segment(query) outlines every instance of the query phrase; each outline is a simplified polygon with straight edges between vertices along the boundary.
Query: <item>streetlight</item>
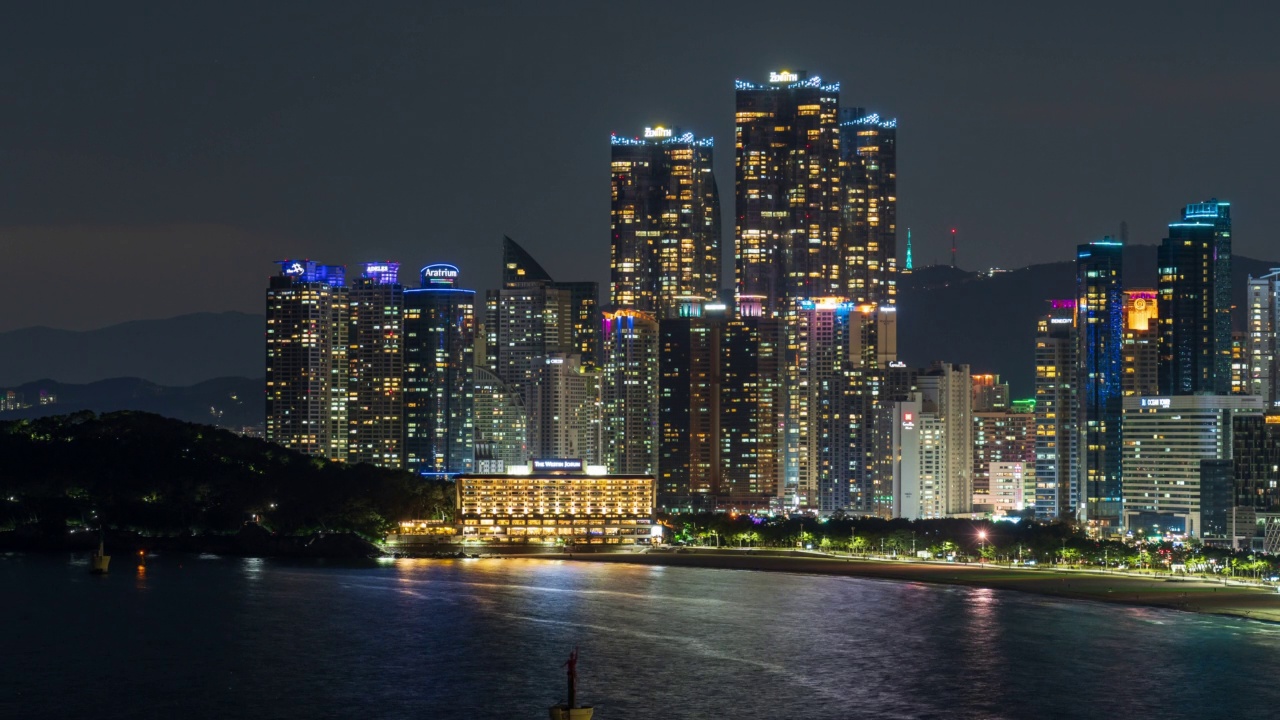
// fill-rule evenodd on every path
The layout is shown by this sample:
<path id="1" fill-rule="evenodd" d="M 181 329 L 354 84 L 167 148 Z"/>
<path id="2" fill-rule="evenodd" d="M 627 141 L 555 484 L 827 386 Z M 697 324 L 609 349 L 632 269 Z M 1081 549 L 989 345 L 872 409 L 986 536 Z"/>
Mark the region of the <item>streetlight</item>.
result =
<path id="1" fill-rule="evenodd" d="M 982 531 L 979 531 L 978 536 L 980 540 L 980 544 L 981 548 L 980 553 L 980 562 L 985 562 L 985 543 L 987 535 L 985 530 Z"/>

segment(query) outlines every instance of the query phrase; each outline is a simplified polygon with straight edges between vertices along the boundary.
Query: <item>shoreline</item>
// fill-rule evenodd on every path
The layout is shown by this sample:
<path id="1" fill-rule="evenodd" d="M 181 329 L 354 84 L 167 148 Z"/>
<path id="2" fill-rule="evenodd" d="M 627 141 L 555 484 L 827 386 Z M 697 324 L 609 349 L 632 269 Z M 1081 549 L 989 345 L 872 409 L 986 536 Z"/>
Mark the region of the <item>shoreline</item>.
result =
<path id="1" fill-rule="evenodd" d="M 1280 593 L 1268 589 L 1193 578 L 1158 578 L 1090 571 L 1047 569 L 1018 569 L 986 565 L 863 559 L 768 551 L 695 550 L 683 552 L 607 553 L 578 553 L 550 556 L 572 561 L 773 572 L 840 576 L 1015 591 L 1065 599 L 1088 600 L 1139 607 L 1152 607 L 1280 624 Z"/>

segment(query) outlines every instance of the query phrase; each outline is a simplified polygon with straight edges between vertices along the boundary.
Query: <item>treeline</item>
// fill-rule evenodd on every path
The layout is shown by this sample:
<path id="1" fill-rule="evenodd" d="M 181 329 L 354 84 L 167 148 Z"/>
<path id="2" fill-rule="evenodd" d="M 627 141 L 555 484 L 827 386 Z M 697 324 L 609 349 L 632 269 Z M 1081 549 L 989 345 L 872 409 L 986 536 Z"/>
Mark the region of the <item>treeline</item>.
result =
<path id="1" fill-rule="evenodd" d="M 917 555 L 924 551 L 931 556 L 1008 563 L 1066 563 L 1070 565 L 1164 571 L 1180 567 L 1194 573 L 1229 573 L 1265 577 L 1277 571 L 1277 558 L 1202 546 L 1198 541 L 1176 543 L 1139 537 L 1127 542 L 1091 538 L 1079 526 L 1064 522 L 1045 523 L 1026 520 L 1016 523 L 958 519 L 919 520 L 841 517 L 819 518 L 809 516 L 771 517 L 725 514 L 673 515 L 664 519 L 677 542 L 728 547 L 802 548 L 867 555 Z"/>
<path id="2" fill-rule="evenodd" d="M 376 538 L 405 518 L 452 518 L 453 492 L 451 483 L 427 480 L 407 472 L 321 461 L 258 439 L 242 437 L 228 431 L 140 412 L 82 413 L 0 423 L 0 529 L 54 534 L 71 529 L 111 529 L 153 535 L 214 534 L 236 532 L 252 520 L 281 535 L 301 535 L 319 532 L 354 532 Z"/>

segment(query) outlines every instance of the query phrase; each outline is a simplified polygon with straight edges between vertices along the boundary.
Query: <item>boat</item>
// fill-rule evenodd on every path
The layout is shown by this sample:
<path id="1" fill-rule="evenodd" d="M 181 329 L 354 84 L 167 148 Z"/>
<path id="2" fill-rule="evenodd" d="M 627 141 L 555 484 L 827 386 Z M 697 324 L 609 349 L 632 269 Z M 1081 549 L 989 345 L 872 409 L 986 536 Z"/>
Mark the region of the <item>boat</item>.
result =
<path id="1" fill-rule="evenodd" d="M 100 538 L 100 544 L 98 550 L 91 555 L 90 564 L 90 574 L 107 574 L 111 556 L 105 554 L 105 540 Z"/>
<path id="2" fill-rule="evenodd" d="M 549 707 L 550 720 L 591 720 L 593 713 L 593 706 L 578 706 L 576 702 L 576 665 L 579 651 L 575 648 L 564 665 L 567 669 L 568 685 L 568 701 Z"/>

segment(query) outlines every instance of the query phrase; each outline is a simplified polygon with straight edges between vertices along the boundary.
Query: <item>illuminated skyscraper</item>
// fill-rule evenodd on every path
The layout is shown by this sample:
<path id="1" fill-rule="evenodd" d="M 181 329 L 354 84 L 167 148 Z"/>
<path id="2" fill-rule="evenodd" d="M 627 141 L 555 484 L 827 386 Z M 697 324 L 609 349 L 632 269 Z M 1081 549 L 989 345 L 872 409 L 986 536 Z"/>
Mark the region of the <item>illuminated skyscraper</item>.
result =
<path id="1" fill-rule="evenodd" d="M 475 291 L 456 288 L 458 268 L 445 264 L 432 264 L 421 269 L 421 287 L 404 291 L 405 381 L 405 468 L 413 472 L 453 474 L 472 471 L 474 462 L 475 425 L 474 408 Z"/>
<path id="2" fill-rule="evenodd" d="M 840 113 L 842 194 L 842 229 L 840 241 L 844 293 L 851 301 L 885 306 L 896 304 L 897 287 L 896 228 L 897 201 L 896 182 L 896 119 L 883 119 L 877 114 L 867 112 L 860 108 L 841 108 Z"/>
<path id="3" fill-rule="evenodd" d="M 348 458 L 351 463 L 368 463 L 384 467 L 399 468 L 403 465 L 404 404 L 403 381 L 403 289 L 398 280 L 399 263 L 391 262 L 364 263 L 361 277 L 349 288 L 350 306 L 348 363 L 350 368 L 348 411 L 349 435 Z"/>
<path id="4" fill-rule="evenodd" d="M 842 193 L 840 167 L 839 83 L 824 84 L 820 78 L 803 72 L 773 72 L 765 84 L 736 81 L 735 264 L 737 295 L 740 310 L 747 315 L 780 316 L 796 300 L 842 295 L 840 246 Z"/>
<path id="5" fill-rule="evenodd" d="M 1217 532 L 1222 532 L 1224 510 L 1221 506 L 1231 504 L 1234 419 L 1244 416 L 1262 416 L 1263 406 L 1260 398 L 1252 396 L 1219 397 L 1200 396 L 1129 397 L 1124 400 L 1123 462 L 1124 478 L 1124 526 L 1130 530 L 1157 528 L 1199 537 L 1211 527 L 1218 526 Z M 1219 488 L 1227 495 L 1225 502 L 1214 502 Z M 1225 472 L 1215 472 L 1217 462 L 1226 462 Z M 1218 515 L 1219 522 L 1210 522 L 1210 515 Z"/>
<path id="6" fill-rule="evenodd" d="M 659 443 L 658 434 L 658 323 L 652 315 L 633 310 L 623 309 L 604 313 L 602 340 L 603 373 L 601 387 L 603 427 L 602 436 L 604 463 L 611 473 L 656 475 Z"/>
<path id="7" fill-rule="evenodd" d="M 870 305 L 857 305 L 833 299 L 798 301 L 787 316 L 786 374 L 787 388 L 786 449 L 788 485 L 795 485 L 798 505 L 825 513 L 844 511 L 870 512 L 873 505 L 871 483 L 874 465 L 875 419 L 882 377 L 877 347 L 880 314 Z"/>
<path id="8" fill-rule="evenodd" d="M 972 376 L 973 391 L 972 406 L 973 412 L 1003 412 L 1009 410 L 1009 387 L 1007 383 L 1002 383 L 998 374 L 976 374 Z"/>
<path id="9" fill-rule="evenodd" d="M 1076 372 L 1079 344 L 1076 334 L 1076 301 L 1072 299 L 1050 301 L 1051 311 L 1039 320 L 1035 345 L 1035 421 L 1036 425 L 1035 504 L 1037 518 L 1044 520 L 1059 518 L 1075 519 L 1082 499 L 1080 460 L 1079 397 Z"/>
<path id="10" fill-rule="evenodd" d="M 312 456 L 338 461 L 347 461 L 348 419 L 347 415 L 348 383 L 348 302 L 344 267 L 319 265 L 311 261 L 280 261 L 281 273 L 271 278 L 266 297 L 266 439 Z"/>
<path id="11" fill-rule="evenodd" d="M 504 383 L 490 371 L 482 367 L 476 367 L 474 371 L 474 410 L 477 447 L 484 444 L 492 461 L 496 464 L 496 471 L 503 471 L 507 468 L 526 464 L 529 458 L 527 438 L 527 414 L 518 392 L 512 387 Z"/>
<path id="12" fill-rule="evenodd" d="M 534 458 L 576 458 L 590 464 L 601 464 L 601 375 L 598 369 L 581 367 L 581 355 L 571 352 L 551 352 L 537 365 L 529 409 L 530 427 L 530 456 Z"/>
<path id="13" fill-rule="evenodd" d="M 583 356 L 582 363 L 584 367 L 595 367 L 599 360 L 599 328 L 600 320 L 598 283 L 587 281 L 556 282 L 529 253 L 508 236 L 503 238 L 503 289 L 527 289 L 536 284 L 544 284 L 553 289 L 566 292 L 568 301 L 567 315 L 571 336 L 570 347 Z M 490 330 L 486 328 L 487 336 L 490 346 L 494 340 Z"/>
<path id="14" fill-rule="evenodd" d="M 1122 395 L 1127 396 L 1151 396 L 1159 394 L 1158 376 L 1159 360 L 1159 325 L 1157 295 L 1155 289 L 1125 290 L 1125 323 L 1123 335 L 1122 362 Z"/>
<path id="15" fill-rule="evenodd" d="M 972 508 L 973 484 L 973 425 L 971 407 L 972 393 L 970 369 L 968 365 L 937 362 L 917 378 L 922 412 L 927 415 L 933 414 L 942 425 L 939 473 L 939 493 L 944 512 L 949 515 L 969 513 Z"/>
<path id="16" fill-rule="evenodd" d="M 775 504 L 790 504 L 785 496 L 782 428 L 785 417 L 785 389 L 783 376 L 785 341 L 781 321 L 767 318 L 749 317 L 728 320 L 724 325 L 720 343 L 721 362 L 720 419 L 721 496 L 734 508 L 768 508 Z"/>
<path id="17" fill-rule="evenodd" d="M 1169 235 L 1159 247 L 1160 388 L 1163 395 L 1230 394 L 1231 360 L 1231 227 L 1229 202 L 1212 201 L 1185 206 L 1182 221 L 1169 224 Z"/>
<path id="18" fill-rule="evenodd" d="M 1261 396 L 1269 406 L 1275 406 L 1280 398 L 1280 332 L 1280 268 L 1273 268 L 1269 274 L 1259 278 L 1250 278 L 1248 282 L 1246 357 L 1248 372 L 1248 394 Z"/>
<path id="19" fill-rule="evenodd" d="M 974 452 L 973 457 L 974 505 L 996 504 L 996 499 L 991 497 L 993 490 L 990 472 L 992 463 L 1021 463 L 1024 473 L 1034 472 L 1036 450 L 1035 417 L 1029 413 L 1006 410 L 976 410 L 973 414 L 973 426 Z"/>
<path id="20" fill-rule="evenodd" d="M 1077 294 L 1075 326 L 1079 345 L 1077 359 L 1079 403 L 1079 427 L 1083 435 L 1083 463 L 1086 516 L 1089 522 L 1106 527 L 1118 527 L 1121 513 L 1121 441 L 1124 310 L 1122 270 L 1123 244 L 1107 238 L 1101 241 L 1080 245 L 1077 254 Z"/>
<path id="21" fill-rule="evenodd" d="M 972 512 L 973 503 L 973 422 L 970 410 L 972 392 L 969 366 L 936 363 L 917 377 L 919 389 L 907 399 L 891 402 L 892 440 L 893 516 L 911 519 L 931 519 Z"/>
<path id="22" fill-rule="evenodd" d="M 720 431 L 721 371 L 721 340 L 726 319 L 723 312 L 704 316 L 700 309 L 697 313 L 689 312 L 684 316 L 659 319 L 659 430 L 658 501 L 661 508 L 714 510 L 721 488 Z"/>
<path id="23" fill-rule="evenodd" d="M 574 348 L 571 293 L 544 281 L 520 282 L 517 287 L 489 290 L 486 294 L 486 309 L 487 363 L 491 371 L 518 392 L 525 409 L 529 410 L 535 382 L 542 363 L 551 353 L 570 351 Z"/>
<path id="24" fill-rule="evenodd" d="M 718 193 L 713 172 L 713 139 L 697 139 L 690 133 L 659 127 L 645 129 L 644 138 L 611 137 L 611 304 L 618 308 L 630 308 L 667 317 L 676 316 L 678 307 L 690 298 L 709 300 L 715 298 L 719 288 L 720 264 L 720 214 Z"/>

